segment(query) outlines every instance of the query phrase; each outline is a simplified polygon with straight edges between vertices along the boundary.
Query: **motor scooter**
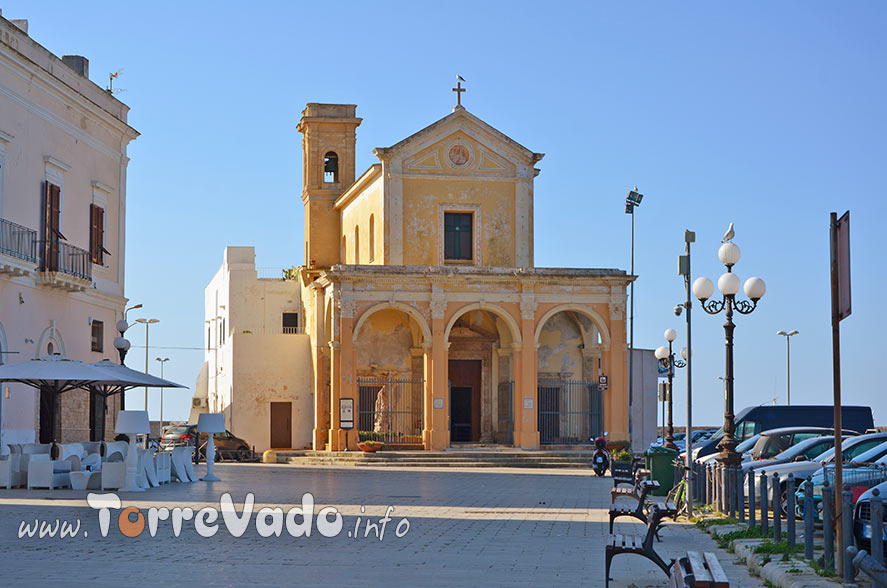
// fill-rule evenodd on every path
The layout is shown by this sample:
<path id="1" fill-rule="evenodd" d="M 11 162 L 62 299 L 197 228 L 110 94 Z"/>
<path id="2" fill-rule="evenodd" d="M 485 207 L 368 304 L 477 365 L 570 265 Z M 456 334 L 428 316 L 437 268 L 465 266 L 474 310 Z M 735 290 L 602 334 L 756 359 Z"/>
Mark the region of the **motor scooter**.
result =
<path id="1" fill-rule="evenodd" d="M 607 439 L 606 441 L 607 432 L 604 432 L 602 436 L 591 439 L 593 441 L 595 448 L 592 458 L 592 467 L 597 476 L 603 476 L 610 467 L 611 459 L 610 453 L 607 449 Z"/>

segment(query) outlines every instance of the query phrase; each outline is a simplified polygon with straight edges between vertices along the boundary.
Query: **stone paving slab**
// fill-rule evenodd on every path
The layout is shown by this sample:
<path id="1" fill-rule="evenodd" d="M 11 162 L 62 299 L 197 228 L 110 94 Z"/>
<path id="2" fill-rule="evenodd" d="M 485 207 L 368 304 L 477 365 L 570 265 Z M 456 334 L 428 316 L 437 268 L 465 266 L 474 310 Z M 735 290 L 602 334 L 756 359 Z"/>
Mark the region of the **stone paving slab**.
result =
<path id="1" fill-rule="evenodd" d="M 120 586 L 199 584 L 213 586 L 269 585 L 403 586 L 604 586 L 604 555 L 611 480 L 583 472 L 487 469 L 413 469 L 314 468 L 256 464 L 221 464 L 215 470 L 223 481 L 214 483 L 173 484 L 141 493 L 122 493 L 123 507 L 135 505 L 147 519 L 149 506 L 197 509 L 218 503 L 220 495 L 228 491 L 238 504 L 253 491 L 257 506 L 280 505 L 284 512 L 300 502 L 305 491 L 315 496 L 315 511 L 328 504 L 338 508 L 343 518 L 342 531 L 335 537 L 322 537 L 316 524 L 310 537 L 290 537 L 285 528 L 280 536 L 260 537 L 254 513 L 242 537 L 233 537 L 222 522 L 213 537 L 200 537 L 192 520 L 183 521 L 179 537 L 173 535 L 171 520 L 159 521 L 153 539 L 147 529 L 134 538 L 125 537 L 117 527 L 118 511 L 111 511 L 109 536 L 102 538 L 97 512 L 85 504 L 86 491 L 57 490 L 51 491 L 0 490 L 0 567 L 3 586 Z M 733 587 L 762 586 L 761 580 L 751 577 L 735 556 L 720 550 L 711 538 L 691 525 L 668 523 L 656 548 L 667 560 L 691 549 L 717 552 Z M 611 587 L 667 586 L 667 578 L 652 562 L 637 556 L 617 556 L 613 562 Z M 80 534 L 76 538 L 17 537 L 22 520 L 81 521 Z M 383 541 L 364 535 L 367 519 L 378 524 L 389 505 L 394 507 Z M 614 528 L 617 533 L 644 533 L 644 526 L 626 519 Z M 393 530 L 402 517 L 409 519 L 409 531 L 398 539 Z M 360 516 L 357 537 L 353 532 Z"/>

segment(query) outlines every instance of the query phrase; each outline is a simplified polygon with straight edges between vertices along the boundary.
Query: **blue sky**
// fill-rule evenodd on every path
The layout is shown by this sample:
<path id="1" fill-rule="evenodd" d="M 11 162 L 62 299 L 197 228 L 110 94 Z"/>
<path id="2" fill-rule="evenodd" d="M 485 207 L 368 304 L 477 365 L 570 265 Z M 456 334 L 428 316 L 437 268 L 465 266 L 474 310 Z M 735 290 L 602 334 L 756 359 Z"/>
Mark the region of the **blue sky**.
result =
<path id="1" fill-rule="evenodd" d="M 83 54 L 89 58 L 91 78 L 104 87 L 108 73 L 123 68 L 118 97 L 131 106 L 130 123 L 143 135 L 130 146 L 126 295 L 161 323 L 152 327 L 150 356 L 169 356 L 165 376 L 193 387 L 203 356 L 201 350 L 157 349 L 152 346 L 201 348 L 203 341 L 203 288 L 220 264 L 225 245 L 255 245 L 260 266 L 288 266 L 302 263 L 301 138 L 295 128 L 306 102 L 337 102 L 358 104 L 358 171 L 373 163 L 372 148 L 392 144 L 451 112 L 455 74 L 469 81 L 462 102 L 473 113 L 535 152 L 545 152 L 535 187 L 535 241 L 537 266 L 628 268 L 630 220 L 623 206 L 625 192 L 636 184 L 646 196 L 637 217 L 635 346 L 655 349 L 667 327 L 679 329 L 678 347 L 685 343 L 684 324 L 671 310 L 684 294 L 676 269 L 685 227 L 696 231 L 694 273 L 716 279 L 723 272 L 715 252 L 730 220 L 743 255 L 735 270 L 740 277 L 761 276 L 769 288 L 757 311 L 736 321 L 736 407 L 785 401 L 785 343 L 776 330 L 799 329 L 792 342 L 792 395 L 794 402 L 831 403 L 828 213 L 852 210 L 853 314 L 842 323 L 844 403 L 872 405 L 878 423 L 887 425 L 887 407 L 876 353 L 886 321 L 877 299 L 887 284 L 879 235 L 887 215 L 883 192 L 887 42 L 883 34 L 887 9 L 881 2 L 679 3 L 574 3 L 498 2 L 425 6 L 421 3 L 182 2 L 176 3 L 6 1 L 1 4 L 4 18 L 29 18 L 31 36 L 56 54 Z M 704 315 L 697 304 L 694 316 L 695 423 L 722 422 L 723 318 Z M 186 418 L 191 392 L 166 392 L 165 418 Z M 685 381 L 680 373 L 676 383 L 676 422 L 684 423 Z M 143 368 L 144 348 L 134 348 L 127 364 Z M 142 328 L 130 332 L 134 346 L 145 343 Z M 152 418 L 158 418 L 157 393 L 153 393 Z M 140 406 L 141 391 L 128 402 Z"/>

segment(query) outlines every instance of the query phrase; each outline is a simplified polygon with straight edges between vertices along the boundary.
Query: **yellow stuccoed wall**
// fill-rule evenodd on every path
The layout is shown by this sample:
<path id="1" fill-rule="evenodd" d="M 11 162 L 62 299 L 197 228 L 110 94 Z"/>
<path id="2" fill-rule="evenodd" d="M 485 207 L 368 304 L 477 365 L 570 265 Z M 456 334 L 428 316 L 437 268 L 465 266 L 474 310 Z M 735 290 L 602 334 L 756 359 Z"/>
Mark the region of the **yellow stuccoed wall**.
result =
<path id="1" fill-rule="evenodd" d="M 443 239 L 443 212 L 472 212 L 480 215 L 479 223 L 475 219 L 475 228 L 480 223 L 479 262 L 475 265 L 501 267 L 513 267 L 515 263 L 514 228 L 514 183 L 507 180 L 498 181 L 482 180 L 467 178 L 445 180 L 429 178 L 404 180 L 404 210 L 403 221 L 405 265 L 440 265 L 442 253 L 440 245 Z"/>
<path id="2" fill-rule="evenodd" d="M 380 176 L 350 201 L 341 211 L 341 229 L 340 240 L 345 239 L 345 254 L 342 259 L 342 263 L 379 264 L 383 263 L 383 220 L 382 177 Z M 355 260 L 355 251 L 354 240 L 356 226 L 359 230 L 359 256 Z M 371 216 L 373 220 L 373 231 L 369 229 Z M 373 240 L 372 255 L 370 241 L 371 235 Z"/>

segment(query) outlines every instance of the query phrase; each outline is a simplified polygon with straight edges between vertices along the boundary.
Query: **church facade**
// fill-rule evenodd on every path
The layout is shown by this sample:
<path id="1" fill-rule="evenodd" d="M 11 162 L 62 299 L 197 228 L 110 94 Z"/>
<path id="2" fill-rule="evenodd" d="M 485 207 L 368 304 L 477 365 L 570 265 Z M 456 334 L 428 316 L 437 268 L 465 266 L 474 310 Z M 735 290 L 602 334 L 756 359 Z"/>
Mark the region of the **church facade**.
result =
<path id="1" fill-rule="evenodd" d="M 527 149 L 459 106 L 450 114 L 393 146 L 372 151 L 379 160 L 358 177 L 355 168 L 356 130 L 361 121 L 354 105 L 307 104 L 297 129 L 303 134 L 303 199 L 305 214 L 305 261 L 285 278 L 257 274 L 252 248 L 227 248 L 225 262 L 206 290 L 207 364 L 194 406 L 226 412 L 230 430 L 260 448 L 305 447 L 334 450 L 355 449 L 359 440 L 380 440 L 391 446 L 442 449 L 458 443 L 500 444 L 528 449 L 582 444 L 606 429 L 613 440 L 628 440 L 626 289 L 632 277 L 617 269 L 540 268 L 534 265 L 534 181 L 542 155 Z"/>

